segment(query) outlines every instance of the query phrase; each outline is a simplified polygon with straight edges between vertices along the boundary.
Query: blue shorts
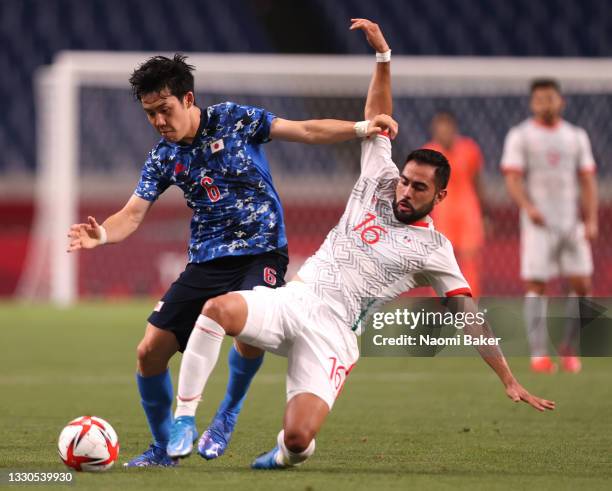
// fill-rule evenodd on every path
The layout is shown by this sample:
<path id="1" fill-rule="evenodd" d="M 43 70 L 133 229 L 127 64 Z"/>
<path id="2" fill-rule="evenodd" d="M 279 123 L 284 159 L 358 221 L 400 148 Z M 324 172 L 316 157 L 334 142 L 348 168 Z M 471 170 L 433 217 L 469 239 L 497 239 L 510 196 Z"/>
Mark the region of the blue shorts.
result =
<path id="1" fill-rule="evenodd" d="M 287 270 L 288 260 L 287 247 L 257 255 L 229 256 L 202 263 L 189 263 L 184 271 L 170 287 L 147 320 L 155 327 L 173 332 L 179 344 L 179 351 L 183 352 L 195 323 L 202 310 L 204 304 L 207 300 L 233 291 L 250 290 L 256 286 L 279 287 L 285 284 L 284 276 Z"/>

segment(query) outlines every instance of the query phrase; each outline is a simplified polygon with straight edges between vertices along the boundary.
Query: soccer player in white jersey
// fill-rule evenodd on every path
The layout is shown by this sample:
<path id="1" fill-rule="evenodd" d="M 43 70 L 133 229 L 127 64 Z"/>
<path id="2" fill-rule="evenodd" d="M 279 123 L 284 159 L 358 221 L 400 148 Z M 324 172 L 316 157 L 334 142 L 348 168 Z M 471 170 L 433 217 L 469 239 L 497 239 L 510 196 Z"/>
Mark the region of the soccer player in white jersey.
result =
<path id="1" fill-rule="evenodd" d="M 391 157 L 391 142 L 397 130 L 396 123 L 389 116 L 385 120 L 390 135 L 364 140 L 362 144 L 361 174 L 351 193 L 345 212 L 316 254 L 307 260 L 294 280 L 279 289 L 260 288 L 227 294 L 208 301 L 191 335 L 182 361 L 178 392 L 180 397 L 197 401 L 214 366 L 225 334 L 233 336 L 247 344 L 288 357 L 287 402 L 283 429 L 279 434 L 274 449 L 258 457 L 251 466 L 258 469 L 276 469 L 289 467 L 302 463 L 315 452 L 315 438 L 359 355 L 355 328 L 361 315 L 361 299 L 376 297 L 384 302 L 415 286 L 432 285 L 440 296 L 469 296 L 470 290 L 457 265 L 450 242 L 434 229 L 428 213 L 445 197 L 450 168 L 445 156 L 433 150 L 417 150 L 410 154 L 400 174 Z M 377 63 L 368 93 L 365 110 L 366 119 L 392 111 L 390 76 L 390 50 L 378 26 L 365 19 L 354 19 L 351 29 L 361 29 L 378 54 Z M 532 395 L 517 382 L 498 347 L 478 347 L 482 356 L 500 378 L 509 397 L 515 402 L 524 401 L 540 411 L 554 408 L 554 403 Z M 466 298 L 466 308 L 474 308 Z"/>
<path id="2" fill-rule="evenodd" d="M 577 373 L 581 368 L 580 359 L 574 355 L 574 347 L 579 328 L 577 298 L 591 294 L 591 278 L 593 266 L 590 244 L 598 235 L 597 208 L 597 189 L 595 177 L 595 164 L 588 136 L 585 130 L 562 119 L 564 102 L 558 81 L 551 79 L 539 79 L 532 82 L 530 108 L 534 115 L 511 129 L 506 137 L 501 164 L 509 193 L 520 209 L 521 257 L 521 276 L 526 286 L 526 298 L 524 312 L 531 353 L 531 367 L 534 372 L 549 373 L 556 371 L 556 365 L 548 355 L 547 313 L 546 284 L 550 279 L 559 275 L 567 279 L 571 290 L 567 310 L 567 329 L 560 349 L 562 369 Z M 579 208 L 579 197 L 582 203 L 582 219 Z"/>

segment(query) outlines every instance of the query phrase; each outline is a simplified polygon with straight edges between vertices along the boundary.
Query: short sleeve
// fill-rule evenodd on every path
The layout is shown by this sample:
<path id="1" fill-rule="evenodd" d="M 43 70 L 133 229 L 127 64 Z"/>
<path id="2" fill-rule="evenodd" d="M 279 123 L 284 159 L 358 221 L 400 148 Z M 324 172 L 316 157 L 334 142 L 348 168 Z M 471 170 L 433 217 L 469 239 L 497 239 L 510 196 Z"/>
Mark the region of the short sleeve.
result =
<path id="1" fill-rule="evenodd" d="M 464 295 L 471 296 L 471 290 L 460 269 L 456 260 L 452 246 L 449 240 L 445 240 L 444 245 L 432 253 L 425 266 L 424 271 L 429 284 L 433 287 L 439 297 L 450 297 L 460 295 Z"/>
<path id="2" fill-rule="evenodd" d="M 585 173 L 595 172 L 596 167 L 595 160 L 593 156 L 590 141 L 588 135 L 584 129 L 580 128 L 579 127 L 578 132 L 579 158 L 578 167 L 580 172 L 587 172 Z"/>
<path id="3" fill-rule="evenodd" d="M 522 172 L 525 168 L 525 154 L 523 146 L 523 139 L 520 130 L 515 127 L 510 130 L 507 135 L 504 144 L 501 162 L 501 168 L 503 172 L 510 172 L 515 171 Z"/>
<path id="4" fill-rule="evenodd" d="M 142 169 L 140 179 L 134 193 L 139 197 L 148 201 L 154 201 L 169 187 L 170 183 L 166 176 L 164 174 L 161 160 L 155 154 L 152 150 L 149 154 Z"/>
<path id="5" fill-rule="evenodd" d="M 399 177 L 399 172 L 397 167 L 393 161 L 391 155 L 391 147 L 390 138 L 379 135 L 372 138 L 363 138 L 361 145 L 361 177 L 366 177 L 383 178 L 385 177 L 394 179 Z"/>
<path id="6" fill-rule="evenodd" d="M 234 126 L 234 130 L 243 134 L 245 138 L 249 139 L 254 143 L 261 144 L 270 141 L 270 134 L 272 121 L 278 116 L 264 109 L 252 106 L 247 106 L 234 104 L 231 112 L 232 116 L 231 124 Z"/>

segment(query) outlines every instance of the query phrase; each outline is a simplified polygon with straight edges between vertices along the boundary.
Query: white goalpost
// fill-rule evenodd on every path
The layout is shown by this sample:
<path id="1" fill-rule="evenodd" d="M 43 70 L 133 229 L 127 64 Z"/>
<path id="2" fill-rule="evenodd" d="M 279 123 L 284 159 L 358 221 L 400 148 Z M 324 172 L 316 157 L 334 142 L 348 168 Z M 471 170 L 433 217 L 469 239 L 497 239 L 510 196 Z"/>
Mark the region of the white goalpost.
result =
<path id="1" fill-rule="evenodd" d="M 78 262 L 75 255 L 66 253 L 69 225 L 83 219 L 78 217 L 79 199 L 88 189 L 81 181 L 82 112 L 88 101 L 81 97 L 81 90 L 95 88 L 107 91 L 128 90 L 128 79 L 135 67 L 154 54 L 141 52 L 61 52 L 52 65 L 42 68 L 36 78 L 37 138 L 37 178 L 34 220 L 28 255 L 18 289 L 18 296 L 27 300 L 44 300 L 60 306 L 69 306 L 78 299 Z M 575 59 L 416 57 L 394 56 L 392 64 L 394 98 L 416 100 L 428 97 L 452 98 L 525 96 L 529 80 L 543 75 L 559 79 L 566 93 L 581 95 L 612 94 L 612 59 Z M 196 92 L 291 98 L 327 98 L 331 101 L 347 98 L 365 98 L 374 61 L 372 56 L 305 56 L 226 54 L 189 54 L 188 62 L 196 66 Z M 293 196 L 306 196 L 304 181 L 298 178 L 293 183 L 289 172 L 279 178 Z M 333 193 L 338 186 L 345 188 L 352 179 L 338 181 L 331 177 L 317 184 Z M 328 117 L 334 117 L 334 106 L 330 101 Z M 125 184 L 117 170 L 119 188 Z M 111 148 L 117 142 L 107 141 Z"/>

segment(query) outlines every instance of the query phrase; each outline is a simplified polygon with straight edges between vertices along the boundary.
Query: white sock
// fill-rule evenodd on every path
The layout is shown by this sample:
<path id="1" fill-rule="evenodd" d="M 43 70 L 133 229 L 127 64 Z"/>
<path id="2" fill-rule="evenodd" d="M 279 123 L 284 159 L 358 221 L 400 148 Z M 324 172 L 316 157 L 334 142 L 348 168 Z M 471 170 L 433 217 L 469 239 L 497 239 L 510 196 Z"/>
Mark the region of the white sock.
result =
<path id="1" fill-rule="evenodd" d="M 581 325 L 580 306 L 580 302 L 582 298 L 572 291 L 568 295 L 566 306 L 566 323 L 564 337 L 560 347 L 562 350 L 561 355 L 575 355 L 579 350 Z"/>
<path id="2" fill-rule="evenodd" d="M 303 452 L 295 453 L 289 450 L 284 443 L 284 430 L 281 430 L 278 435 L 277 442 L 280 449 L 276 456 L 276 460 L 279 465 L 288 466 L 296 466 L 301 464 L 314 454 L 315 450 L 315 439 L 313 438 L 307 448 Z"/>
<path id="3" fill-rule="evenodd" d="M 548 302 L 547 297 L 538 294 L 530 291 L 525 294 L 524 313 L 529 343 L 532 357 L 542 357 L 547 356 L 548 352 L 547 306 Z"/>
<path id="4" fill-rule="evenodd" d="M 217 361 L 225 332 L 217 322 L 203 315 L 200 315 L 189 338 L 185 351 L 182 358 L 179 376 L 175 417 L 184 416 L 194 416 L 206 383 Z"/>

